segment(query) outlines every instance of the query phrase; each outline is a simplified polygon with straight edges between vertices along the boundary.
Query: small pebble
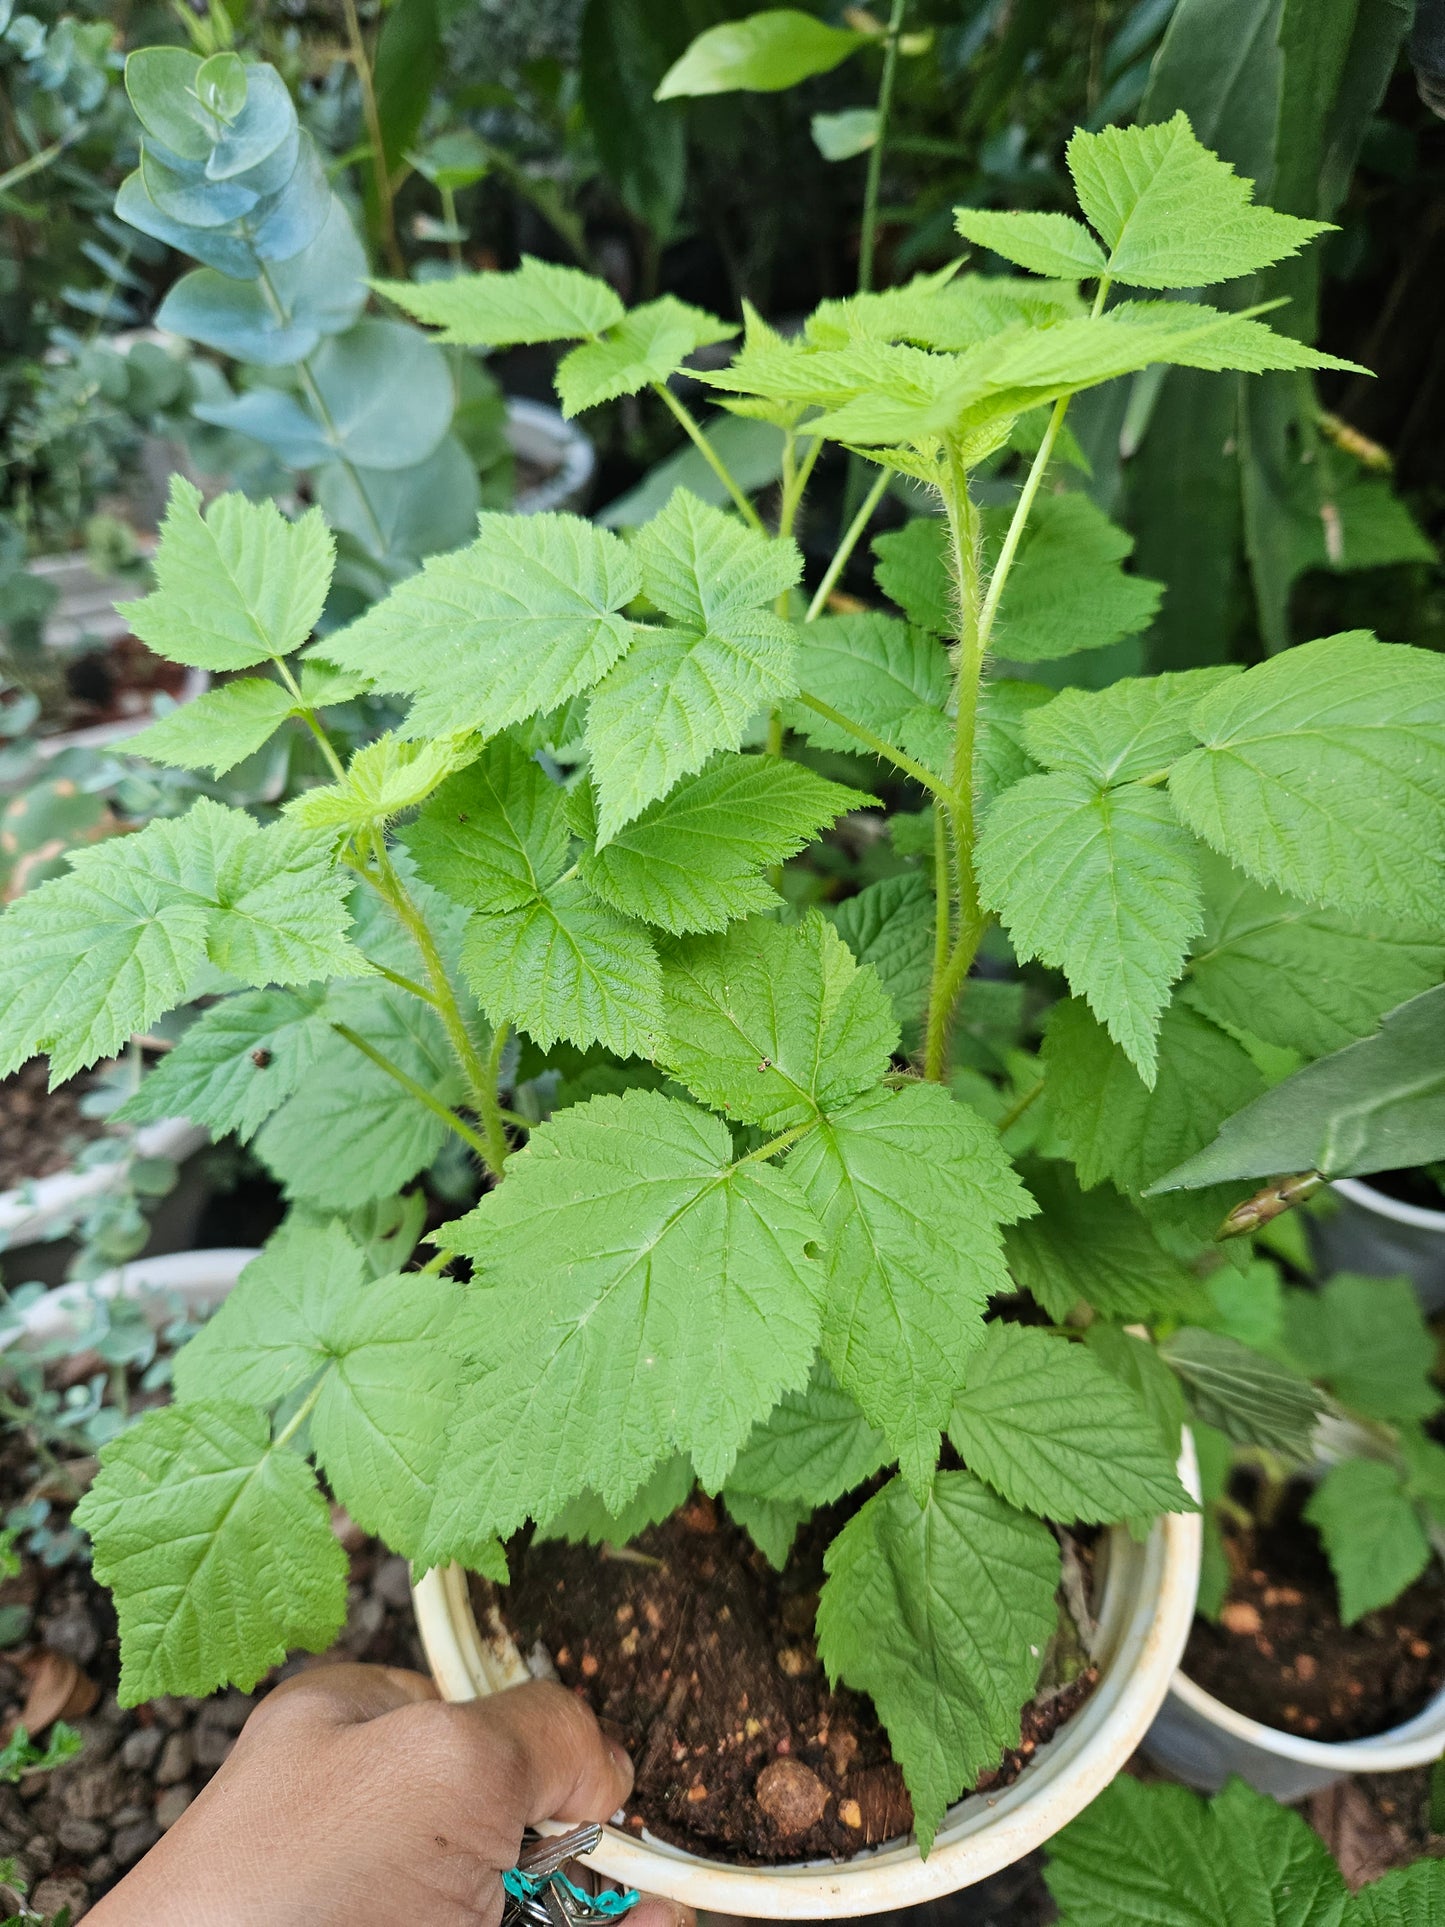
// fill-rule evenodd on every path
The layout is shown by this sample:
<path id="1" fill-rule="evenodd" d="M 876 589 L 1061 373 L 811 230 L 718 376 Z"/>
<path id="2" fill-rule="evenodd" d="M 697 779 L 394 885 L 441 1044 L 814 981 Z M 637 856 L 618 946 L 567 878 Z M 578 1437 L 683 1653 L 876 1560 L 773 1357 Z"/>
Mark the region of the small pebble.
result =
<path id="1" fill-rule="evenodd" d="M 813 1657 L 805 1648 L 795 1647 L 785 1647 L 778 1652 L 777 1662 L 780 1669 L 787 1677 L 802 1677 L 813 1669 Z"/>
<path id="2" fill-rule="evenodd" d="M 838 1815 L 841 1822 L 850 1829 L 857 1830 L 862 1827 L 862 1816 L 861 1809 L 857 1800 L 849 1798 L 841 1801 L 838 1808 Z"/>
<path id="3" fill-rule="evenodd" d="M 1243 1601 L 1231 1601 L 1220 1610 L 1219 1620 L 1229 1632 L 1241 1636 L 1257 1635 L 1262 1630 L 1262 1621 L 1259 1611 L 1253 1604 Z"/>
<path id="4" fill-rule="evenodd" d="M 805 1831 L 823 1818 L 830 1795 L 818 1776 L 800 1762 L 789 1758 L 773 1760 L 758 1776 L 754 1795 L 759 1806 L 783 1835 L 794 1835 Z"/>
<path id="5" fill-rule="evenodd" d="M 45 1879 L 39 1882 L 27 1900 L 32 1911 L 44 1919 L 68 1907 L 73 1916 L 84 1910 L 89 1902 L 88 1882 L 77 1876 L 66 1875 Z"/>
<path id="6" fill-rule="evenodd" d="M 177 1733 L 166 1739 L 154 1776 L 157 1786 L 164 1787 L 183 1781 L 190 1773 L 194 1761 L 192 1741 L 189 1735 Z"/>
<path id="7" fill-rule="evenodd" d="M 1301 1654 L 1296 1658 L 1294 1669 L 1300 1681 L 1308 1681 L 1314 1679 L 1318 1672 L 1318 1663 L 1314 1656 L 1307 1654 Z"/>
<path id="8" fill-rule="evenodd" d="M 225 1763 L 235 1743 L 236 1735 L 218 1726 L 197 1724 L 192 1743 L 192 1754 L 195 1765 L 202 1768 L 215 1769 Z"/>
<path id="9" fill-rule="evenodd" d="M 180 1784 L 162 1790 L 156 1800 L 154 1814 L 156 1824 L 162 1832 L 168 1831 L 182 1815 L 194 1798 L 193 1790 L 188 1784 Z"/>
<path id="10" fill-rule="evenodd" d="M 595 1655 L 589 1653 L 584 1655 L 580 1663 L 580 1670 L 585 1678 L 594 1678 L 599 1670 L 599 1662 Z"/>
<path id="11" fill-rule="evenodd" d="M 708 1795 L 708 1790 L 705 1784 L 701 1782 L 695 1782 L 689 1789 L 686 1796 L 688 1803 L 697 1804 L 707 1799 Z"/>
<path id="12" fill-rule="evenodd" d="M 112 1840 L 112 1852 L 118 1864 L 123 1867 L 128 1867 L 141 1858 L 160 1837 L 160 1829 L 152 1818 L 148 1817 L 115 1831 Z"/>
<path id="13" fill-rule="evenodd" d="M 65 1851 L 87 1857 L 94 1856 L 106 1846 L 109 1838 L 109 1828 L 98 1820 L 84 1819 L 68 1813 L 59 1822 L 55 1830 L 57 1843 Z"/>
<path id="14" fill-rule="evenodd" d="M 127 1735 L 121 1746 L 120 1756 L 123 1766 L 135 1771 L 146 1772 L 155 1764 L 167 1737 L 164 1727 L 157 1726 L 139 1727 Z"/>

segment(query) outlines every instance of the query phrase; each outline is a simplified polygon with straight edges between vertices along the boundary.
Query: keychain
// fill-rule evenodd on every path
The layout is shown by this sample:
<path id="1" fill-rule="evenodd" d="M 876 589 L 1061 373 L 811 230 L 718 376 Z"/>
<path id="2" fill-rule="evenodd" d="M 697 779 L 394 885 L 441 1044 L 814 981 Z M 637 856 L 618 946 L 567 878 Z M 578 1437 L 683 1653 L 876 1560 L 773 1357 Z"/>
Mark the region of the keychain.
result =
<path id="1" fill-rule="evenodd" d="M 566 1861 L 594 1850 L 601 1838 L 603 1828 L 595 1822 L 549 1838 L 526 1833 L 517 1866 L 502 1876 L 506 1896 L 501 1927 L 599 1927 L 600 1923 L 616 1921 L 633 1907 L 640 1897 L 635 1890 L 586 1893 L 562 1872 Z"/>

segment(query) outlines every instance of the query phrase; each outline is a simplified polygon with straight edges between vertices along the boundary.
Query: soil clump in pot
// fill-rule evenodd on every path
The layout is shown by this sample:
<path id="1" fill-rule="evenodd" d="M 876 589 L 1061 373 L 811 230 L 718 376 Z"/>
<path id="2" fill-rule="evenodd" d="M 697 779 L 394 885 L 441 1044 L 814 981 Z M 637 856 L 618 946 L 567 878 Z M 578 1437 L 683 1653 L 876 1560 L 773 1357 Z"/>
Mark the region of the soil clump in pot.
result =
<path id="1" fill-rule="evenodd" d="M 1231 1577 L 1218 1624 L 1196 1617 L 1183 1662 L 1185 1675 L 1224 1704 L 1270 1727 L 1326 1743 L 1359 1740 L 1388 1730 L 1417 1715 L 1445 1682 L 1445 1578 L 1436 1562 L 1391 1605 L 1365 1615 L 1351 1627 L 1341 1624 L 1336 1585 L 1317 1532 L 1300 1514 L 1309 1494 L 1303 1486 L 1290 1488 L 1272 1521 L 1224 1529 Z"/>
<path id="2" fill-rule="evenodd" d="M 496 1603 L 524 1654 L 541 1644 L 564 1684 L 579 1692 L 635 1760 L 637 1776 L 624 1824 L 710 1858 L 749 1866 L 846 1857 L 909 1832 L 914 1817 L 903 1779 L 871 1700 L 844 1688 L 831 1692 L 812 1637 L 824 1551 L 847 1514 L 833 1507 L 805 1525 L 782 1573 L 774 1571 L 747 1536 L 699 1494 L 688 1505 L 623 1549 L 534 1540 L 509 1547 L 513 1583 L 499 1592 L 475 1577 L 472 1591 L 480 1614 Z M 1098 1674 L 1088 1667 L 1066 1686 L 1024 1709 L 1022 1739 L 979 1789 L 1006 1785 L 1089 1695 Z"/>

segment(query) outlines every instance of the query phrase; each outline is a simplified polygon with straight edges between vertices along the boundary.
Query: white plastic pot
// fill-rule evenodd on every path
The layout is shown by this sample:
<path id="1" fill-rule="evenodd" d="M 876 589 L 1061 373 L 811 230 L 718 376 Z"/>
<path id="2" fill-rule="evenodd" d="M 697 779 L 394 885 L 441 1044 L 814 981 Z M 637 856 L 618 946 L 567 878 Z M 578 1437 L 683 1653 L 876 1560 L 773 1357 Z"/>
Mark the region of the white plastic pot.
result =
<path id="1" fill-rule="evenodd" d="M 0 1193 L 0 1251 L 11 1252 L 17 1247 L 61 1237 L 87 1205 L 119 1184 L 125 1169 L 123 1161 L 82 1170 L 70 1168 Z M 137 1129 L 131 1146 L 139 1158 L 165 1158 L 181 1164 L 208 1142 L 208 1132 L 183 1118 L 171 1118 Z"/>
<path id="2" fill-rule="evenodd" d="M 1192 1622 L 1199 1574 L 1201 1523 L 1197 1513 L 1162 1518 L 1140 1546 L 1121 1528 L 1109 1534 L 1098 1608 L 1100 1681 L 1087 1702 L 1035 1756 L 1013 1784 L 994 1794 L 969 1796 L 950 1809 L 926 1862 L 910 1838 L 866 1850 L 845 1863 L 817 1862 L 769 1868 L 744 1868 L 694 1855 L 644 1833 L 640 1838 L 609 1828 L 586 1864 L 613 1880 L 712 1912 L 767 1919 L 840 1918 L 892 1911 L 970 1886 L 1016 1861 L 1048 1839 L 1102 1792 L 1137 1748 L 1163 1700 Z M 455 1565 L 427 1573 L 413 1590 L 419 1630 L 434 1678 L 445 1699 L 471 1700 L 517 1682 L 515 1663 L 475 1622 L 465 1572 Z M 1192 1444 L 1186 1439 L 1179 1472 L 1191 1492 L 1199 1490 Z"/>
<path id="3" fill-rule="evenodd" d="M 1399 1201 L 1360 1179 L 1338 1179 L 1331 1186 L 1340 1203 L 1329 1215 L 1310 1220 L 1310 1235 L 1322 1267 L 1329 1272 L 1354 1271 L 1377 1276 L 1406 1276 L 1411 1280 L 1422 1308 L 1429 1316 L 1445 1307 L 1445 1212 Z"/>
<path id="4" fill-rule="evenodd" d="M 127 578 L 103 576 L 95 572 L 84 554 L 58 554 L 36 558 L 29 566 L 31 573 L 54 586 L 60 596 L 44 627 L 45 646 L 69 650 L 89 641 L 102 648 L 130 633 L 125 617 L 115 606 L 145 594 L 146 585 Z M 105 748 L 139 733 L 152 719 L 145 714 L 37 738 L 34 743 L 34 754 L 46 761 L 71 748 Z M 209 672 L 188 668 L 178 701 L 186 704 L 210 687 Z M 141 547 L 153 546 L 153 541 L 142 538 Z"/>
<path id="5" fill-rule="evenodd" d="M 227 1247 L 180 1252 L 157 1258 L 135 1260 L 95 1280 L 64 1285 L 39 1297 L 22 1315 L 20 1330 L 8 1341 L 23 1347 L 50 1343 L 80 1335 L 89 1325 L 89 1306 L 97 1299 L 120 1298 L 144 1303 L 150 1300 L 157 1326 L 171 1316 L 167 1299 L 178 1300 L 190 1314 L 206 1315 L 214 1311 L 229 1293 L 243 1269 L 258 1255 L 257 1249 Z"/>
<path id="6" fill-rule="evenodd" d="M 505 433 L 514 455 L 547 471 L 543 480 L 519 492 L 513 506 L 517 514 L 535 514 L 580 508 L 595 468 L 595 451 L 588 437 L 554 408 L 526 398 L 507 399 Z"/>

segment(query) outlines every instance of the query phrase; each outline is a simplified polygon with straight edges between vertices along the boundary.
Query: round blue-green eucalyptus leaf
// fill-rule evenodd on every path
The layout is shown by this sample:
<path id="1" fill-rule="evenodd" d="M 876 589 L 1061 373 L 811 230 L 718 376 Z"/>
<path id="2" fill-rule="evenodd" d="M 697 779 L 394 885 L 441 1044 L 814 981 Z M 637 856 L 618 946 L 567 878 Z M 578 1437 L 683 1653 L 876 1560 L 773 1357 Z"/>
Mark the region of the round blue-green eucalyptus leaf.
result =
<path id="1" fill-rule="evenodd" d="M 262 197 L 280 194 L 287 186 L 296 170 L 301 151 L 301 128 L 294 126 L 282 142 L 254 166 L 232 177 L 235 182 Z"/>
<path id="2" fill-rule="evenodd" d="M 481 498 L 476 467 L 458 440 L 448 434 L 424 461 L 406 469 L 360 469 L 335 462 L 317 470 L 314 479 L 315 496 L 332 528 L 353 537 L 369 553 L 419 562 L 428 555 L 461 547 L 475 538 Z"/>
<path id="3" fill-rule="evenodd" d="M 251 239 L 258 255 L 263 261 L 280 262 L 298 254 L 314 242 L 330 216 L 332 194 L 318 150 L 309 134 L 300 135 L 297 165 L 283 188 L 260 207 L 251 224 Z M 213 183 L 216 189 L 227 192 L 239 185 L 235 182 Z"/>
<path id="4" fill-rule="evenodd" d="M 168 216 L 157 207 L 147 191 L 140 168 L 125 178 L 116 196 L 115 211 L 120 218 L 144 234 L 198 260 L 223 275 L 239 279 L 252 279 L 259 273 L 259 263 L 251 244 L 228 230 L 193 228 Z"/>
<path id="5" fill-rule="evenodd" d="M 247 70 L 239 55 L 229 52 L 222 52 L 202 61 L 195 77 L 195 91 L 202 105 L 220 120 L 228 124 L 236 119 L 246 104 L 248 89 Z"/>
<path id="6" fill-rule="evenodd" d="M 392 320 L 370 319 L 327 341 L 313 359 L 312 374 L 335 429 L 333 443 L 336 453 L 362 468 L 407 469 L 431 454 L 450 426 L 454 397 L 450 367 L 443 352 L 420 329 Z"/>
<path id="7" fill-rule="evenodd" d="M 313 241 L 296 255 L 272 261 L 269 270 L 271 281 L 285 312 L 295 321 L 314 327 L 321 336 L 339 333 L 351 327 L 364 309 L 368 296 L 366 255 L 346 207 L 333 191 L 324 223 Z"/>
<path id="8" fill-rule="evenodd" d="M 195 82 L 202 63 L 197 55 L 179 47 L 160 46 L 141 48 L 127 56 L 124 86 L 144 130 L 183 159 L 204 161 L 209 158 L 222 125 L 204 109 L 195 91 Z"/>
<path id="9" fill-rule="evenodd" d="M 305 469 L 331 460 L 334 452 L 320 425 L 292 395 L 276 389 L 260 388 L 221 400 L 193 404 L 192 413 L 204 423 L 250 436 L 270 449 L 278 458 L 292 468 Z"/>
<path id="10" fill-rule="evenodd" d="M 143 141 L 141 148 L 140 174 L 151 203 L 162 216 L 187 228 L 215 229 L 232 226 L 255 209 L 260 196 L 236 182 L 211 182 L 197 164 L 191 177 L 164 161 L 152 144 Z"/>
<path id="11" fill-rule="evenodd" d="M 277 314 L 260 282 L 235 279 L 207 267 L 189 272 L 170 289 L 155 317 L 157 326 L 242 361 L 268 367 L 288 366 L 314 353 L 321 339 L 320 329 L 305 319 Z"/>
<path id="12" fill-rule="evenodd" d="M 274 68 L 258 63 L 247 68 L 247 91 L 244 107 L 216 143 L 207 163 L 207 172 L 213 180 L 227 180 L 255 168 L 286 141 L 298 125 L 295 108 L 285 84 Z"/>

